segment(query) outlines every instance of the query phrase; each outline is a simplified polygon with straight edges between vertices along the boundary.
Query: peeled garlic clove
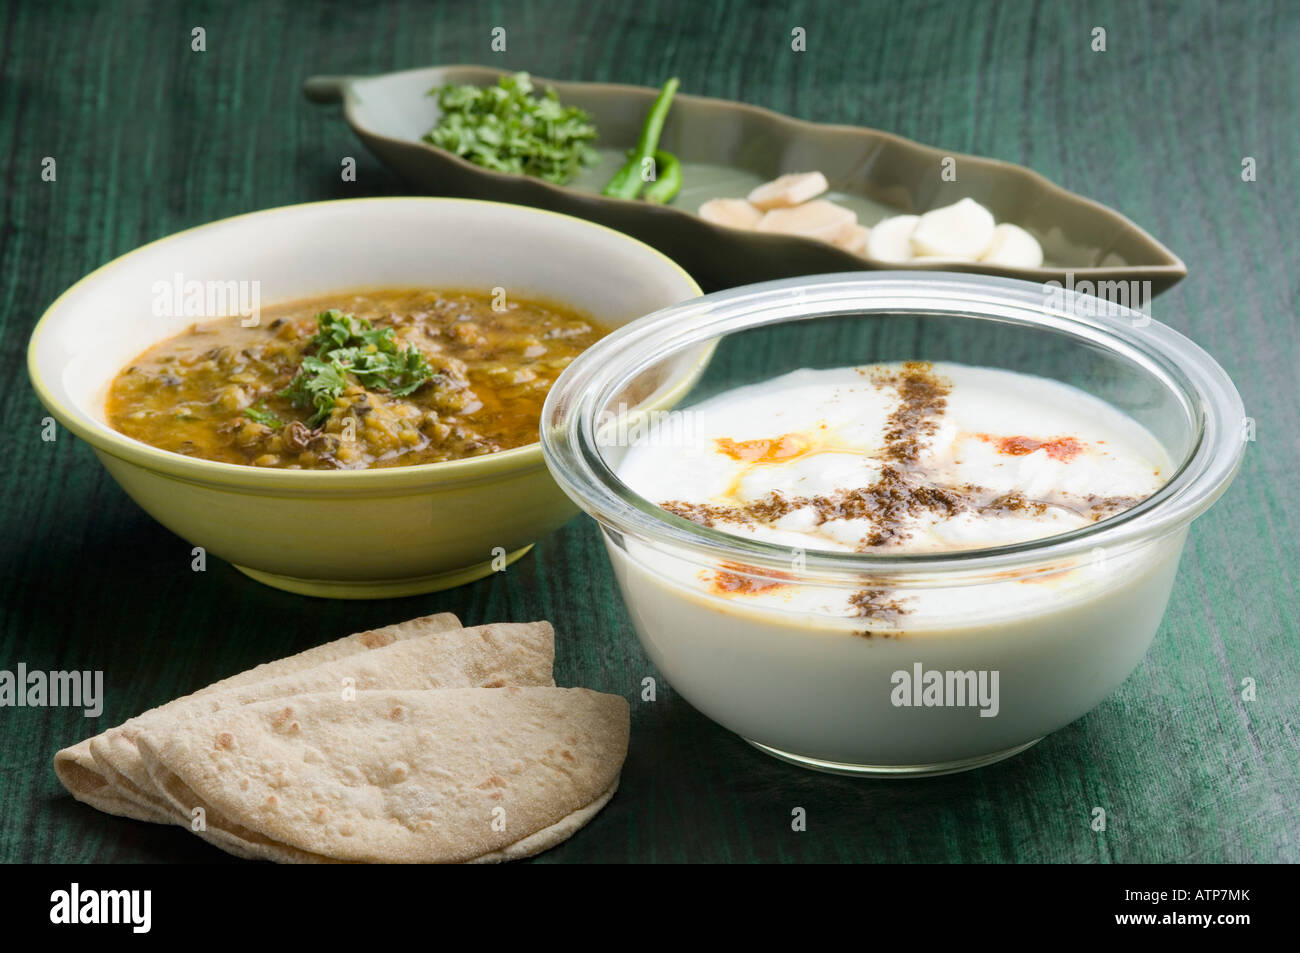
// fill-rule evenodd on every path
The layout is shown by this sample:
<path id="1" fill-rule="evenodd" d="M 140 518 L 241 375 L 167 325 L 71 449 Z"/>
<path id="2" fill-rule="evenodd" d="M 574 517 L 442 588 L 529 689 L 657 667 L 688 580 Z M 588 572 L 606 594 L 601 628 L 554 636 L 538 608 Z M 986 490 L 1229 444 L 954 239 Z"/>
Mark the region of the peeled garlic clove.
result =
<path id="1" fill-rule="evenodd" d="M 841 236 L 836 242 L 841 248 L 852 253 L 860 255 L 865 254 L 870 230 L 864 226 L 855 224 L 849 230 L 847 234 Z"/>
<path id="2" fill-rule="evenodd" d="M 867 243 L 867 254 L 874 259 L 889 262 L 906 262 L 913 258 L 911 237 L 921 217 L 914 215 L 902 215 L 884 219 L 871 228 Z"/>
<path id="3" fill-rule="evenodd" d="M 785 174 L 772 181 L 756 187 L 748 194 L 748 200 L 752 205 L 761 210 L 792 207 L 817 197 L 829 188 L 828 180 L 819 172 Z"/>
<path id="4" fill-rule="evenodd" d="M 848 235 L 856 224 L 856 214 L 850 210 L 824 200 L 813 200 L 794 207 L 773 209 L 764 214 L 757 226 L 756 231 L 773 232 L 815 238 L 829 242 L 835 242 Z"/>
<path id="5" fill-rule="evenodd" d="M 741 229 L 754 229 L 762 217 L 763 213 L 746 200 L 733 198 L 718 198 L 706 202 L 697 210 L 700 217 L 714 224 Z"/>
<path id="6" fill-rule="evenodd" d="M 995 218 L 986 208 L 968 197 L 954 204 L 928 212 L 921 216 L 911 237 L 913 254 L 977 261 L 992 240 L 995 229 Z"/>
<path id="7" fill-rule="evenodd" d="M 1032 235 L 1022 228 L 1013 224 L 1004 223 L 996 226 L 991 242 L 980 258 L 981 262 L 1007 267 L 1037 268 L 1043 264 L 1044 257 L 1041 245 Z"/>

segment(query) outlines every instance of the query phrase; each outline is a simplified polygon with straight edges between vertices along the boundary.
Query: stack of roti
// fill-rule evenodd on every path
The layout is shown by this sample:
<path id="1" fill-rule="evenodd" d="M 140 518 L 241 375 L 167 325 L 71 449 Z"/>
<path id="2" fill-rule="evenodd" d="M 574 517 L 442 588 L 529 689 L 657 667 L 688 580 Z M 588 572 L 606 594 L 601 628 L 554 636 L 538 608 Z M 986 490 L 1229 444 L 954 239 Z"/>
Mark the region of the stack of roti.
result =
<path id="1" fill-rule="evenodd" d="M 181 826 L 236 856 L 284 862 L 492 862 L 531 856 L 568 838 L 604 806 L 617 788 L 629 735 L 628 704 L 622 697 L 553 684 L 554 634 L 549 622 L 503 623 L 464 629 L 454 615 L 442 614 L 356 634 L 250 670 L 151 710 L 55 755 L 55 772 L 74 797 L 107 813 Z"/>

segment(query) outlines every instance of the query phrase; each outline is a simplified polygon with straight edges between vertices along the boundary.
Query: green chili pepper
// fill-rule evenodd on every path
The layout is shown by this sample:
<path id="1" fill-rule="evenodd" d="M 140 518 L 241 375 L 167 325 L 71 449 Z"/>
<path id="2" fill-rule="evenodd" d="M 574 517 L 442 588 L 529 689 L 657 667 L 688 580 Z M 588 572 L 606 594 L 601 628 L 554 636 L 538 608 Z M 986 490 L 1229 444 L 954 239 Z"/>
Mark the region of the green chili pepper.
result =
<path id="1" fill-rule="evenodd" d="M 653 158 L 674 95 L 680 83 L 675 76 L 665 83 L 646 118 L 636 147 L 627 161 L 604 188 L 602 194 L 610 197 L 635 199 L 643 184 L 641 169 L 645 161 Z"/>
<path id="2" fill-rule="evenodd" d="M 677 194 L 682 184 L 682 174 L 680 162 L 673 154 L 662 151 L 655 151 L 654 156 L 656 167 L 656 179 L 648 184 L 643 196 L 646 201 L 656 204 L 666 204 Z"/>

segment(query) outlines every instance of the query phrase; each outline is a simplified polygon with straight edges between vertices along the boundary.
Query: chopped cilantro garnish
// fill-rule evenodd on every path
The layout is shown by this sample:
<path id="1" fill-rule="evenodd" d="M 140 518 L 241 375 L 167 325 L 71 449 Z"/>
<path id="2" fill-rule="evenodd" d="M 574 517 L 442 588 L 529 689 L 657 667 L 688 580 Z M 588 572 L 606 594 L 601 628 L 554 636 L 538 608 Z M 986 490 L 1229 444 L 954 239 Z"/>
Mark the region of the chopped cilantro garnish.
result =
<path id="1" fill-rule="evenodd" d="M 274 413 L 267 408 L 264 401 L 260 401 L 249 407 L 245 408 L 244 413 L 248 418 L 258 423 L 273 429 L 279 429 L 284 423 Z"/>
<path id="2" fill-rule="evenodd" d="M 527 72 L 501 77 L 496 86 L 456 85 L 448 84 L 429 92 L 437 96 L 442 115 L 435 127 L 425 136 L 425 140 L 487 169 L 528 175 L 562 185 L 572 180 L 584 166 L 594 162 L 597 154 L 586 144 L 597 137 L 597 130 L 584 110 L 562 104 L 553 88 L 548 87 L 538 99 L 530 95 L 534 88 Z"/>
<path id="3" fill-rule="evenodd" d="M 299 408 L 314 407 L 316 413 L 306 422 L 313 428 L 328 416 L 339 397 L 349 385 L 349 375 L 367 389 L 384 391 L 395 396 L 406 396 L 414 392 L 433 375 L 432 367 L 422 353 L 412 345 L 401 351 L 392 328 L 375 329 L 370 322 L 336 310 L 331 310 L 318 315 L 318 331 L 309 344 L 317 353 L 305 357 L 295 377 L 280 394 Z"/>

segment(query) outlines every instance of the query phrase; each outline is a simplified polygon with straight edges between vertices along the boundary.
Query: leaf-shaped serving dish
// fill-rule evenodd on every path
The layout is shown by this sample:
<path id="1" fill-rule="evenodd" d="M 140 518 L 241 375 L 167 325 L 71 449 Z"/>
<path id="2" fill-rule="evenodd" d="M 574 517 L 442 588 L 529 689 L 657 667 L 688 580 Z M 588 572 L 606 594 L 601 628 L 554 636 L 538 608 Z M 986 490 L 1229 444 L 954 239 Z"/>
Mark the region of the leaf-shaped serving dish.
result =
<path id="1" fill-rule="evenodd" d="M 707 290 L 815 273 L 898 268 L 985 273 L 1078 287 L 1085 282 L 1150 282 L 1150 294 L 1160 293 L 1186 276 L 1186 266 L 1170 250 L 1117 211 L 1057 186 L 1031 170 L 999 160 L 952 153 L 869 128 L 806 122 L 738 102 L 678 94 L 664 129 L 660 147 L 676 154 L 683 164 L 684 186 L 667 207 L 600 196 L 600 192 L 633 145 L 658 90 L 647 87 L 534 79 L 537 87 L 554 86 L 563 102 L 588 111 L 599 131 L 600 160 L 567 186 L 482 168 L 421 140 L 440 117 L 431 89 L 446 83 L 489 85 L 506 71 L 462 64 L 369 76 L 318 76 L 305 81 L 305 94 L 315 102 L 342 102 L 345 118 L 370 150 L 396 172 L 433 194 L 480 198 L 545 208 L 601 223 L 647 242 L 688 268 Z M 870 226 L 888 215 L 922 212 L 971 197 L 988 207 L 998 221 L 1019 224 L 1042 243 L 1046 261 L 1041 268 L 1006 268 L 977 263 L 923 262 L 898 265 L 854 254 L 818 240 L 723 227 L 704 221 L 694 213 L 708 198 L 744 196 L 755 186 L 787 171 L 823 171 L 832 185 L 828 198 L 857 212 L 860 223 Z M 955 158 L 956 181 L 945 181 L 940 173 L 946 157 Z"/>

